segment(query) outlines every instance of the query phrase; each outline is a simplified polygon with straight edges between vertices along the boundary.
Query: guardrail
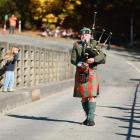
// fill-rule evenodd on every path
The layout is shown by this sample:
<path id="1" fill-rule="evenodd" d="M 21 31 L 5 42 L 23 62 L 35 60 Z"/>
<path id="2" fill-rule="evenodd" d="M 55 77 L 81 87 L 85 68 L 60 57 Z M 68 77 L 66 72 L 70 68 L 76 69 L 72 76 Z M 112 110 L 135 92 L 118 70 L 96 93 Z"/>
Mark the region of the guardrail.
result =
<path id="1" fill-rule="evenodd" d="M 72 78 L 74 74 L 74 67 L 71 65 L 70 60 L 70 50 L 66 49 L 55 49 L 47 48 L 25 45 L 16 44 L 4 42 L 0 42 L 0 58 L 2 58 L 5 52 L 11 47 L 15 46 L 19 48 L 20 50 L 19 56 L 15 72 L 15 87 L 33 87 L 36 85 L 42 84 L 55 81 L 60 81 Z M 4 74 L 0 78 L 1 85 L 3 82 Z"/>

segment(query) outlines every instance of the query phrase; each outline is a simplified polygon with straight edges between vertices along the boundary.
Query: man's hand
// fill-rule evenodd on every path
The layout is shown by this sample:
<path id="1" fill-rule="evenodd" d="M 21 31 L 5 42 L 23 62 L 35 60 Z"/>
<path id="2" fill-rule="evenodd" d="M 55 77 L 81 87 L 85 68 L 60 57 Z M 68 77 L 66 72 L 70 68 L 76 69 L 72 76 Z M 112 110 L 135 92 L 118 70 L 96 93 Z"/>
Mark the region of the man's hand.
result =
<path id="1" fill-rule="evenodd" d="M 83 62 L 79 62 L 77 65 L 77 66 L 85 69 L 89 67 L 89 65 L 87 63 Z"/>
<path id="2" fill-rule="evenodd" d="M 87 58 L 87 63 L 90 64 L 94 63 L 94 58 L 89 58 L 88 60 Z"/>

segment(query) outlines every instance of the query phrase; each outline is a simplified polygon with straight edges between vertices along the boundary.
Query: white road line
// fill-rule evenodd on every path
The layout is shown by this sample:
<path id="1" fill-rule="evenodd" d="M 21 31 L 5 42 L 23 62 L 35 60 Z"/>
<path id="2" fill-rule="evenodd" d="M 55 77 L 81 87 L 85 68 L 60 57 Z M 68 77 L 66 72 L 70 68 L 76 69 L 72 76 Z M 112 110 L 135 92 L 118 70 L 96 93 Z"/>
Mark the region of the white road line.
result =
<path id="1" fill-rule="evenodd" d="M 130 61 L 126 61 L 127 64 L 131 65 L 134 69 L 140 73 L 140 69 L 132 63 Z"/>

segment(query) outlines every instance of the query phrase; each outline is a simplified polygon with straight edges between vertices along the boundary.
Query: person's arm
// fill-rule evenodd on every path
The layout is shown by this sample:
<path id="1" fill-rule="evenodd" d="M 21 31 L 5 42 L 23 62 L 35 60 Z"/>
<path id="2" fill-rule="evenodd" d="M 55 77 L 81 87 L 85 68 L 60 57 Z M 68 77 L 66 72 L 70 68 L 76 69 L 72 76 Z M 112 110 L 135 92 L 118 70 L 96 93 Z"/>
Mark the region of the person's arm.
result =
<path id="1" fill-rule="evenodd" d="M 74 44 L 71 54 L 71 63 L 76 66 L 77 64 L 77 57 L 76 46 Z"/>
<path id="2" fill-rule="evenodd" d="M 19 54 L 17 53 L 18 54 L 14 54 L 14 57 L 12 63 L 14 63 L 18 60 Z"/>

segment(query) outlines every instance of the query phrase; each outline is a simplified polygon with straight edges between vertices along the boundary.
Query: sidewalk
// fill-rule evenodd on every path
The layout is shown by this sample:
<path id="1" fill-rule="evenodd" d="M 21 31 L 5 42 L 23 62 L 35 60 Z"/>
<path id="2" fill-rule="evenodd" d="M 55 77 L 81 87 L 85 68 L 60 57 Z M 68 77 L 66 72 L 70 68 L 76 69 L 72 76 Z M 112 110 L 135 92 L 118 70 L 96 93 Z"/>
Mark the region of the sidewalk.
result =
<path id="1" fill-rule="evenodd" d="M 36 101 L 41 99 L 42 98 L 46 97 L 52 94 L 54 94 L 63 90 L 68 87 L 73 86 L 74 83 L 73 79 L 69 79 L 71 80 L 65 80 L 63 81 L 50 83 L 34 87 L 35 88 L 29 88 L 15 89 L 15 91 L 13 92 L 0 92 L 0 113 L 2 113 L 6 112 L 6 111 L 19 106 Z"/>

